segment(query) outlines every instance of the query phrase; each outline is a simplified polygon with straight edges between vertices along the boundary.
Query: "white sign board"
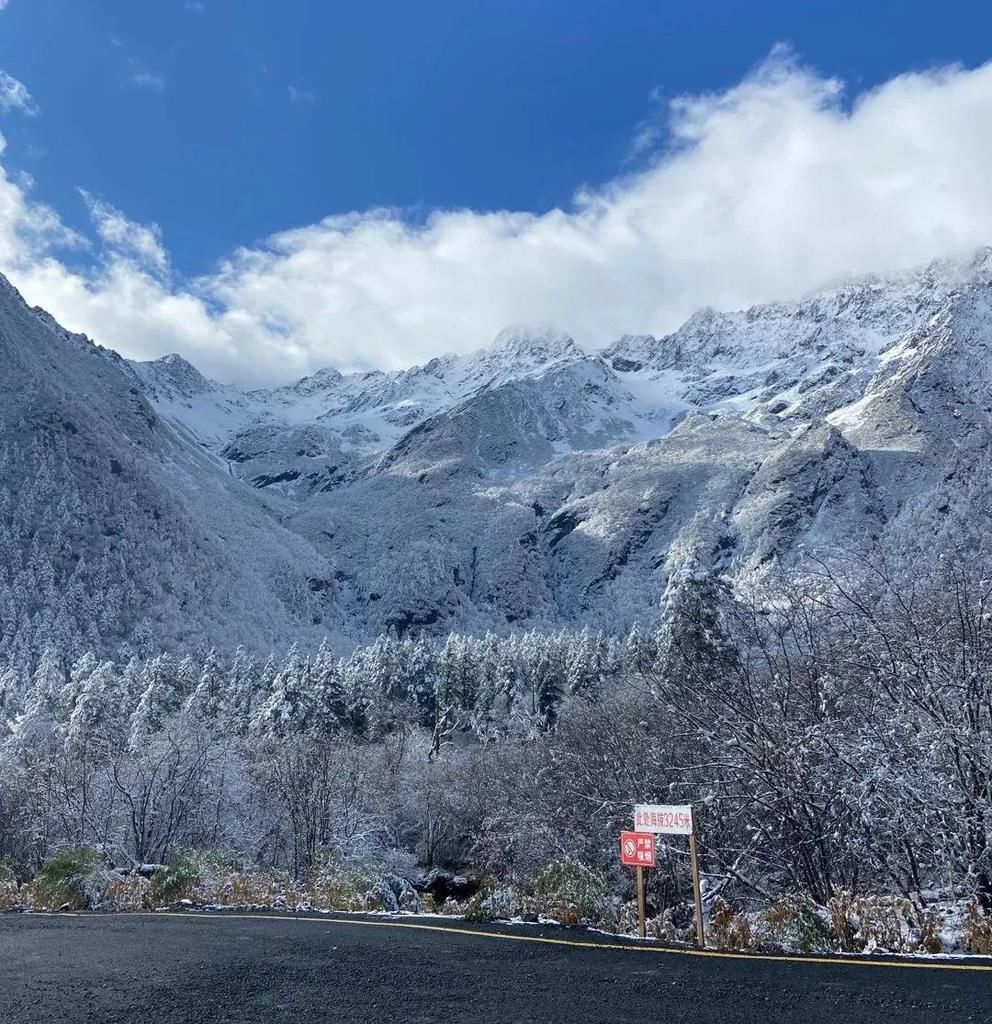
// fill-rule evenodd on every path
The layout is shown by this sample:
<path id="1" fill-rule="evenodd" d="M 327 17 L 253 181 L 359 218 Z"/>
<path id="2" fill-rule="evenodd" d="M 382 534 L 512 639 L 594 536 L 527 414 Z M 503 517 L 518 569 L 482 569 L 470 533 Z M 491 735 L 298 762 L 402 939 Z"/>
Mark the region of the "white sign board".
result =
<path id="1" fill-rule="evenodd" d="M 660 834 L 691 835 L 693 832 L 692 809 L 691 805 L 669 805 L 639 804 L 634 807 L 634 831 Z"/>

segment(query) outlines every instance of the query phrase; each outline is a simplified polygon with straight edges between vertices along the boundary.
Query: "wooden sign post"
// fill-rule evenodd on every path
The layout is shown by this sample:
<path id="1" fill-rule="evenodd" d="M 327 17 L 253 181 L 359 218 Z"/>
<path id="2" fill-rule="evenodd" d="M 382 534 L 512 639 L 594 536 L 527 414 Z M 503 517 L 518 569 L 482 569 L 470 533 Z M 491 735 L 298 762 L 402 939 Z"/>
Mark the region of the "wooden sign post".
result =
<path id="1" fill-rule="evenodd" d="M 695 905 L 695 916 L 697 943 L 701 948 L 705 946 L 705 940 L 700 880 L 695 831 L 689 834 L 689 842 Z"/>
<path id="2" fill-rule="evenodd" d="M 705 946 L 705 938 L 697 848 L 692 809 L 691 805 L 659 805 L 639 804 L 634 807 L 634 830 L 641 833 L 687 835 L 689 840 L 692 879 L 694 892 L 696 941 L 700 947 Z"/>
<path id="3" fill-rule="evenodd" d="M 656 862 L 656 846 L 654 834 L 626 831 L 621 833 L 620 842 L 621 864 L 635 867 L 638 916 L 638 933 L 641 938 L 646 937 L 646 905 L 644 871 L 645 867 L 654 867 Z"/>
<path id="4" fill-rule="evenodd" d="M 638 910 L 638 934 L 640 938 L 646 938 L 646 904 L 645 891 L 644 868 L 639 865 L 636 869 L 637 904 Z"/>

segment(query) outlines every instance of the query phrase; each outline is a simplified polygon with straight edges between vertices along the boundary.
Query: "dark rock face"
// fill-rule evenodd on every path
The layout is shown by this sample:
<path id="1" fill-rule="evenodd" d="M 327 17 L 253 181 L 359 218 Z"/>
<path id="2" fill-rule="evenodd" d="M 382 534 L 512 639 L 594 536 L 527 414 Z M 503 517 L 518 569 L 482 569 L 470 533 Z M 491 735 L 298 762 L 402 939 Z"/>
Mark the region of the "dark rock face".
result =
<path id="1" fill-rule="evenodd" d="M 636 360 L 624 358 L 620 356 L 614 356 L 610 362 L 613 369 L 619 372 L 624 373 L 636 372 L 642 368 L 642 364 Z"/>
<path id="2" fill-rule="evenodd" d="M 470 898 L 479 891 L 480 883 L 478 879 L 457 875 L 443 869 L 433 869 L 413 884 L 419 892 L 430 894 L 438 904 L 442 904 L 446 899 L 450 898 L 460 901 Z"/>

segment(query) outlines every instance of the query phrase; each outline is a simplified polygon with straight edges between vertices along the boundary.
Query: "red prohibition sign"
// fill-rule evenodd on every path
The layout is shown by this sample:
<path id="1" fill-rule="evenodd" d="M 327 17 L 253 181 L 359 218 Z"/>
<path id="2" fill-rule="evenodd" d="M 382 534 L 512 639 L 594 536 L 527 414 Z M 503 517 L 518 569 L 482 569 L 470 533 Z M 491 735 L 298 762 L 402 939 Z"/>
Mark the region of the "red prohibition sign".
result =
<path id="1" fill-rule="evenodd" d="M 626 866 L 643 867 L 654 867 L 656 860 L 655 837 L 653 833 L 646 833 L 625 831 L 621 833 L 620 842 L 621 863 Z"/>

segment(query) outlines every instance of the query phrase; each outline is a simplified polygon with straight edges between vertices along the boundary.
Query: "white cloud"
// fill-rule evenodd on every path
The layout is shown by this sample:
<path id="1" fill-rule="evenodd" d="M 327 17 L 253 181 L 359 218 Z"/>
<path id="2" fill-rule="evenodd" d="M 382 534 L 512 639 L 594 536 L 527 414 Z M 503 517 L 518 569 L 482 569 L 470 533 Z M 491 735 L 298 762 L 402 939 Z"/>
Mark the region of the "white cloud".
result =
<path id="1" fill-rule="evenodd" d="M 0 165 L 0 271 L 12 273 L 16 280 L 19 276 L 18 271 L 32 272 L 52 261 L 60 274 L 66 273 L 61 264 L 55 263 L 46 255 L 53 249 L 85 247 L 85 240 L 64 226 L 56 213 L 44 204 L 32 202 L 27 193 L 31 183 L 19 175 L 10 178 Z M 6 150 L 5 138 L 0 134 L 0 159 Z"/>
<path id="2" fill-rule="evenodd" d="M 402 367 L 444 351 L 475 349 L 508 323 L 555 323 L 589 346 L 607 343 L 623 332 L 665 332 L 703 305 L 729 308 L 798 295 L 840 275 L 904 267 L 992 242 L 992 135 L 984 130 L 992 115 L 992 65 L 903 75 L 845 102 L 841 85 L 802 68 L 780 52 L 739 85 L 721 93 L 680 98 L 669 105 L 667 143 L 644 170 L 578 195 L 570 208 L 545 213 L 437 211 L 422 225 L 410 225 L 394 210 L 353 213 L 277 234 L 259 246 L 235 251 L 210 276 L 174 283 L 157 228 L 136 226 L 104 204 L 95 216 L 102 246 L 93 271 L 70 270 L 52 247 L 65 232 L 52 212 L 34 204 L 10 177 L 0 177 L 0 264 L 27 296 L 67 324 L 131 356 L 148 357 L 179 350 L 215 377 L 246 381 L 283 380 L 321 365 Z"/>
<path id="3" fill-rule="evenodd" d="M 205 9 L 205 4 L 199 0 L 185 0 L 184 7 L 187 11 L 198 14 L 204 13 Z"/>
<path id="4" fill-rule="evenodd" d="M 168 257 L 163 246 L 160 229 L 157 224 L 145 225 L 130 220 L 121 212 L 84 189 L 80 189 L 96 231 L 113 258 L 133 261 L 138 267 L 161 274 L 168 270 Z"/>
<path id="5" fill-rule="evenodd" d="M 656 88 L 650 93 L 650 113 L 638 125 L 634 133 L 625 158 L 625 165 L 637 160 L 647 154 L 657 150 L 664 139 L 666 120 L 665 116 L 667 108 L 662 102 L 663 98 L 660 90 Z"/>
<path id="6" fill-rule="evenodd" d="M 288 94 L 291 102 L 296 103 L 311 103 L 316 101 L 316 95 L 313 91 L 291 85 L 288 85 Z"/>
<path id="7" fill-rule="evenodd" d="M 8 4 L 8 0 L 0 0 L 0 11 L 4 10 L 7 8 Z"/>
<path id="8" fill-rule="evenodd" d="M 137 87 L 159 92 L 165 89 L 165 79 L 161 75 L 145 70 L 132 73 L 131 80 Z"/>
<path id="9" fill-rule="evenodd" d="M 131 57 L 127 60 L 130 73 L 130 80 L 132 84 L 139 88 L 157 92 L 163 91 L 166 83 L 163 76 L 148 69 L 137 58 Z"/>
<path id="10" fill-rule="evenodd" d="M 36 115 L 38 111 L 37 105 L 26 86 L 22 82 L 0 69 L 0 113 L 17 110 L 30 116 Z"/>

